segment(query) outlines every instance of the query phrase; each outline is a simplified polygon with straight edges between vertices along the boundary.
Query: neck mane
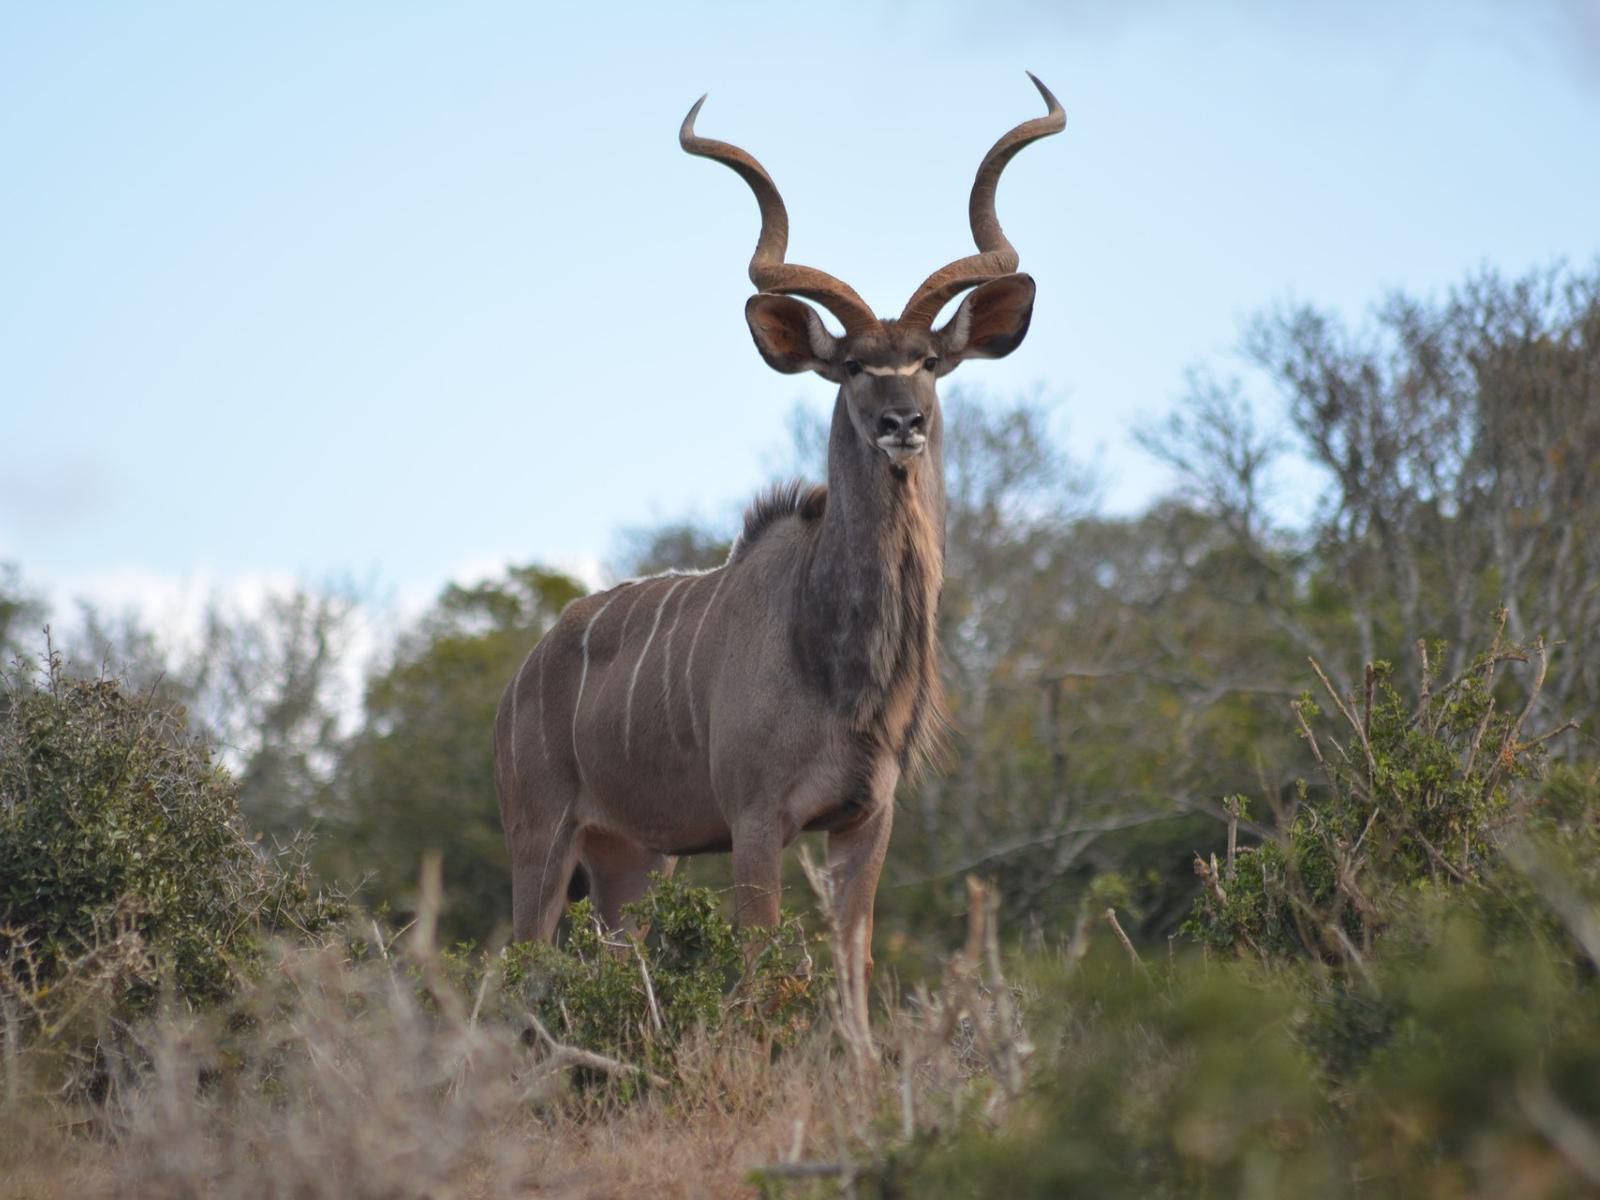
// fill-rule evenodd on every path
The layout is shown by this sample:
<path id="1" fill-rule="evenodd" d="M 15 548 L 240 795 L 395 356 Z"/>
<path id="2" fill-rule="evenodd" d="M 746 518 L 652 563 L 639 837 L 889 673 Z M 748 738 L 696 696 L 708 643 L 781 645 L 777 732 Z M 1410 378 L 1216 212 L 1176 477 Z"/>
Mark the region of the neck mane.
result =
<path id="1" fill-rule="evenodd" d="M 929 430 L 926 450 L 903 470 L 891 468 L 884 455 L 855 434 L 841 393 L 834 412 L 829 448 L 827 501 L 804 568 L 792 639 L 803 671 L 849 721 L 854 732 L 877 749 L 892 751 L 904 767 L 920 756 L 943 711 L 937 655 L 936 619 L 943 574 L 945 498 L 942 453 L 942 427 L 937 415 Z"/>

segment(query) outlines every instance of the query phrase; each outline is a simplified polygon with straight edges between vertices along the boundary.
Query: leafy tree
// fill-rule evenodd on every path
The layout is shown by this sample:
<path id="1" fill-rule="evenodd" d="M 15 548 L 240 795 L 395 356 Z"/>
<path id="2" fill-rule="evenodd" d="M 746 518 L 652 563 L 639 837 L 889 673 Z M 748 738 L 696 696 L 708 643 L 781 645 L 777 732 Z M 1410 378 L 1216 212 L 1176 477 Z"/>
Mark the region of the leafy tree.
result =
<path id="1" fill-rule="evenodd" d="M 527 654 L 568 603 L 584 593 L 581 585 L 567 576 L 535 567 L 511 568 L 503 578 L 469 587 L 449 585 L 416 629 L 402 638 L 390 662 L 367 682 L 364 726 L 345 746 L 330 798 L 333 839 L 324 860 L 325 868 L 352 882 L 367 876 L 366 898 L 402 910 L 410 909 L 420 858 L 431 849 L 442 853 L 446 900 L 441 926 L 449 936 L 486 938 L 509 918 L 509 871 L 493 782 L 492 729 L 500 695 Z"/>
<path id="2" fill-rule="evenodd" d="M 1443 647 L 1421 648 L 1421 694 L 1410 700 L 1397 689 L 1387 661 L 1370 665 L 1361 695 L 1344 695 L 1322 678 L 1327 715 L 1308 692 L 1292 708 L 1319 770 L 1318 786 L 1301 782 L 1295 804 L 1279 811 L 1275 837 L 1230 854 L 1224 865 L 1198 858 L 1194 869 L 1207 884 L 1188 929 L 1212 945 L 1260 955 L 1304 954 L 1362 970 L 1378 936 L 1421 891 L 1481 887 L 1497 865 L 1501 841 L 1527 822 L 1550 743 L 1572 725 L 1537 732 L 1526 727 L 1546 677 L 1546 648 L 1506 645 L 1497 634 L 1494 644 L 1455 678 L 1439 678 Z M 1513 664 L 1528 664 L 1529 678 L 1520 681 L 1507 672 Z"/>
<path id="3" fill-rule="evenodd" d="M 191 1004 L 226 996 L 250 966 L 263 934 L 287 930 L 316 934 L 338 916 L 340 904 L 317 890 L 296 851 L 266 855 L 243 831 L 234 780 L 173 710 L 148 693 L 131 692 L 116 679 L 73 679 L 53 652 L 38 669 L 21 664 L 3 676 L 4 702 L 0 704 L 0 1014 L 62 1049 L 67 1059 L 91 1066 L 111 1024 L 148 1007 L 163 987 Z"/>
<path id="4" fill-rule="evenodd" d="M 255 613 L 231 610 L 215 598 L 208 607 L 199 646 L 179 667 L 179 685 L 193 715 L 238 766 L 241 810 L 254 829 L 281 839 L 324 820 L 327 786 L 337 764 L 354 663 L 349 660 L 360 620 L 355 597 L 341 590 L 298 589 L 268 595 Z"/>
<path id="5" fill-rule="evenodd" d="M 43 619 L 43 605 L 24 588 L 20 571 L 14 563 L 0 563 L 0 660 L 8 661 L 23 652 L 27 641 Z"/>
<path id="6" fill-rule="evenodd" d="M 1315 519 L 1300 537 L 1312 570 L 1274 588 L 1279 612 L 1288 598 L 1321 598 L 1347 613 L 1358 657 L 1340 662 L 1306 638 L 1301 646 L 1347 683 L 1360 663 L 1377 660 L 1379 645 L 1409 644 L 1420 636 L 1445 640 L 1451 675 L 1465 668 L 1464 652 L 1487 613 L 1504 606 L 1511 638 L 1524 643 L 1538 634 L 1568 645 L 1540 701 L 1545 716 L 1560 712 L 1581 716 L 1600 709 L 1600 658 L 1593 643 L 1600 626 L 1600 493 L 1590 484 L 1600 470 L 1600 266 L 1585 273 L 1554 268 L 1509 281 L 1486 270 L 1435 304 L 1393 294 L 1355 331 L 1329 313 L 1302 306 L 1259 317 L 1246 334 L 1245 354 L 1270 379 L 1285 413 L 1293 449 L 1319 468 L 1326 483 Z M 1235 414 L 1208 411 L 1203 390 L 1189 398 L 1203 425 L 1238 441 L 1246 437 Z M 1404 667 L 1415 685 L 1417 667 Z"/>
<path id="7" fill-rule="evenodd" d="M 190 645 L 172 644 L 147 626 L 135 611 L 111 613 L 80 599 L 78 624 L 68 635 L 64 658 L 70 671 L 91 677 L 110 669 L 134 687 L 186 710 L 186 719 L 238 774 L 241 810 L 252 829 L 282 840 L 322 820 L 326 786 L 335 766 L 353 664 L 350 659 L 360 619 L 356 598 L 346 590 L 298 588 L 267 593 L 257 605 L 244 605 L 214 594 L 205 607 L 198 638 Z"/>

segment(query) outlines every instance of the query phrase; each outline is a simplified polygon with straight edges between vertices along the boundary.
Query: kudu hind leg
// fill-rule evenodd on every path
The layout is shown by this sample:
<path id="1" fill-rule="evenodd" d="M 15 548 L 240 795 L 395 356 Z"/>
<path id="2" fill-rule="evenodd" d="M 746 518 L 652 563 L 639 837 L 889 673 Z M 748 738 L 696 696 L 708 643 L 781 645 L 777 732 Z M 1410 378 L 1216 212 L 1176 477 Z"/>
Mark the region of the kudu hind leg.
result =
<path id="1" fill-rule="evenodd" d="M 580 855 L 582 864 L 589 873 L 592 903 L 602 923 L 608 929 L 631 927 L 632 923 L 624 920 L 623 907 L 640 899 L 649 891 L 652 874 L 672 875 L 677 859 L 654 852 L 626 839 L 612 835 L 592 832 L 584 834 Z"/>

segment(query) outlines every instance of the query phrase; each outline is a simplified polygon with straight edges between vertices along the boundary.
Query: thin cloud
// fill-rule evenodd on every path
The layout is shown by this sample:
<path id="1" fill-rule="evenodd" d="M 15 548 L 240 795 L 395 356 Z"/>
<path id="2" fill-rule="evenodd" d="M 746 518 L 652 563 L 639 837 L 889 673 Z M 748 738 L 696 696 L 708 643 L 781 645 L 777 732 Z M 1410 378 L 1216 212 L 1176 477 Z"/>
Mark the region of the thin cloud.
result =
<path id="1" fill-rule="evenodd" d="M 92 457 L 75 457 L 58 461 L 9 463 L 0 478 L 0 528 L 17 530 L 34 537 L 60 534 L 111 509 L 119 485 L 115 470 L 103 462 Z"/>

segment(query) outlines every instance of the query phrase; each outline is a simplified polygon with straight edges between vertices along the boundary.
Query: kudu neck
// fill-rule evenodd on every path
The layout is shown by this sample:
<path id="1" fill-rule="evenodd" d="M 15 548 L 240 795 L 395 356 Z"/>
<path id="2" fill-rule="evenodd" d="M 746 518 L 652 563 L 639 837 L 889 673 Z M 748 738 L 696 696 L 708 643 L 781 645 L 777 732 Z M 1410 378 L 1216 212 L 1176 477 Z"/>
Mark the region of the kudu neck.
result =
<path id="1" fill-rule="evenodd" d="M 941 430 L 934 412 L 924 453 L 896 472 L 880 449 L 865 442 L 854 429 L 842 392 L 836 405 L 830 439 L 828 489 L 823 518 L 805 561 L 792 636 L 801 669 L 859 731 L 900 752 L 911 743 L 923 697 L 936 690 L 935 620 L 943 569 L 944 491 Z"/>
<path id="2" fill-rule="evenodd" d="M 830 432 L 827 475 L 828 495 L 819 550 L 833 561 L 834 570 L 846 562 L 875 570 L 882 562 L 883 541 L 903 522 L 927 522 L 937 534 L 937 567 L 942 574 L 945 508 L 942 418 L 935 407 L 929 426 L 925 451 L 903 468 L 893 468 L 881 450 L 865 442 L 853 426 L 842 388 L 835 403 Z"/>

